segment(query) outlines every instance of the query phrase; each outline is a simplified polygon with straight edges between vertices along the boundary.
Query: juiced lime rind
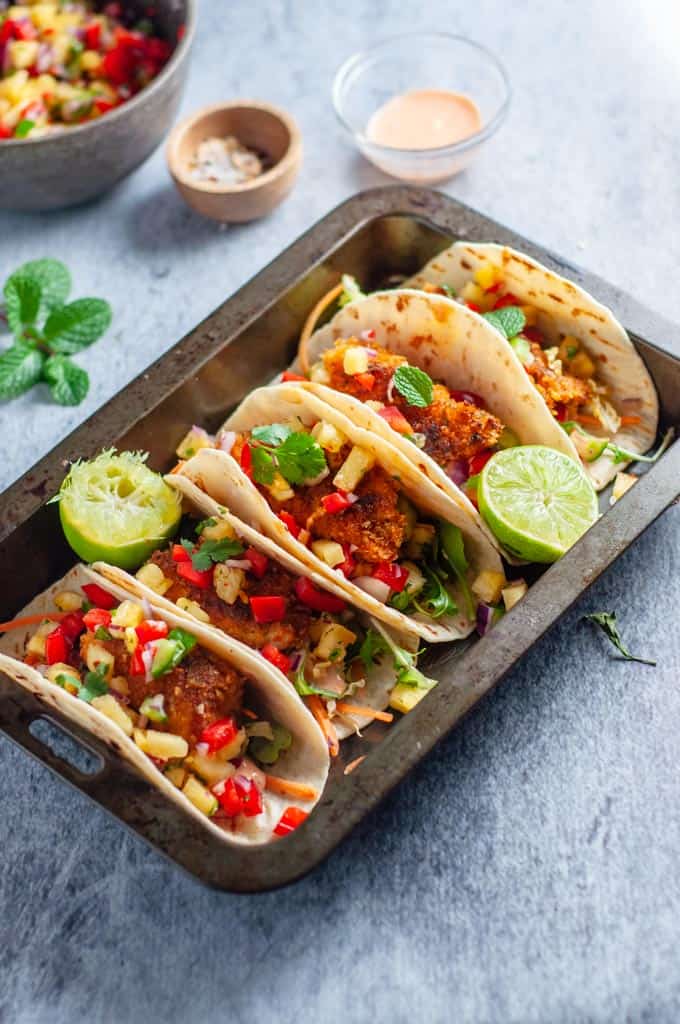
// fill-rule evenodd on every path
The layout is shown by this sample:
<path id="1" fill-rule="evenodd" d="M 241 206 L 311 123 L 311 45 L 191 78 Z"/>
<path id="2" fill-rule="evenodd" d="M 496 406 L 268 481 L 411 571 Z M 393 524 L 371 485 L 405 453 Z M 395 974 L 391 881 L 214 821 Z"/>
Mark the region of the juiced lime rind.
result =
<path id="1" fill-rule="evenodd" d="M 561 557 L 597 519 L 598 509 L 596 493 L 580 465 L 561 452 L 542 446 L 523 446 L 506 449 L 494 455 L 482 472 L 478 490 L 480 512 L 500 542 L 520 558 L 538 563 L 551 563 Z"/>
<path id="2" fill-rule="evenodd" d="M 145 456 L 138 453 L 107 451 L 93 460 L 74 464 L 60 491 L 60 517 L 67 541 L 79 557 L 88 562 L 101 560 L 125 569 L 135 569 L 157 548 L 163 546 L 177 531 L 181 517 L 181 500 L 175 491 L 166 484 L 163 478 L 145 465 Z"/>

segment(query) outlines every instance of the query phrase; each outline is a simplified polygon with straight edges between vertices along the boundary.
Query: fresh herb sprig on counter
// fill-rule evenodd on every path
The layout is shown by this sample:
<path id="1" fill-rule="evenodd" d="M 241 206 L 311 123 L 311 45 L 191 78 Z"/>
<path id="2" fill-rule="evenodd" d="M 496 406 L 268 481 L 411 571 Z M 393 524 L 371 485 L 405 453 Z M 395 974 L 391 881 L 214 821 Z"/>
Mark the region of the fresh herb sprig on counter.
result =
<path id="1" fill-rule="evenodd" d="M 25 263 L 9 277 L 3 289 L 4 303 L 3 317 L 14 338 L 13 344 L 0 355 L 0 399 L 12 399 L 24 393 L 41 381 L 47 384 L 54 400 L 63 406 L 75 406 L 82 402 L 89 390 L 89 378 L 87 372 L 75 364 L 70 357 L 98 340 L 110 326 L 112 315 L 110 306 L 104 299 L 86 298 L 67 303 L 71 287 L 71 276 L 64 263 L 51 259 L 42 259 Z"/>
<path id="2" fill-rule="evenodd" d="M 601 629 L 607 638 L 616 648 L 620 653 L 624 660 L 632 661 L 647 665 L 654 666 L 658 663 L 654 660 L 641 658 L 631 654 L 628 650 L 623 641 L 618 630 L 616 612 L 593 612 L 582 617 L 586 621 L 591 621 Z"/>

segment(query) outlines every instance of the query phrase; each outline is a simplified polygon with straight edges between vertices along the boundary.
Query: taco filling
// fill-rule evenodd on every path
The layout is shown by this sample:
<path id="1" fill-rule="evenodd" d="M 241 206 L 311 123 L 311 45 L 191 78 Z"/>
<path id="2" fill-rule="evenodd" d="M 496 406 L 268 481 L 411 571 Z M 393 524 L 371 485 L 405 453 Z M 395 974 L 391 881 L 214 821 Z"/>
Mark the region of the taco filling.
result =
<path id="1" fill-rule="evenodd" d="M 301 786 L 265 773 L 293 743 L 292 734 L 283 726 L 257 714 L 257 694 L 249 687 L 250 680 L 214 653 L 199 645 L 194 634 L 182 628 L 172 628 L 163 620 L 150 617 L 142 601 L 118 600 L 97 584 L 85 584 L 80 592 L 65 590 L 55 595 L 56 612 L 47 615 L 27 642 L 23 660 L 50 681 L 111 719 L 201 812 L 233 830 L 242 828 L 246 819 L 257 818 L 265 812 L 266 788 L 300 797 Z M 308 797 L 311 801 L 318 795 L 311 788 Z"/>

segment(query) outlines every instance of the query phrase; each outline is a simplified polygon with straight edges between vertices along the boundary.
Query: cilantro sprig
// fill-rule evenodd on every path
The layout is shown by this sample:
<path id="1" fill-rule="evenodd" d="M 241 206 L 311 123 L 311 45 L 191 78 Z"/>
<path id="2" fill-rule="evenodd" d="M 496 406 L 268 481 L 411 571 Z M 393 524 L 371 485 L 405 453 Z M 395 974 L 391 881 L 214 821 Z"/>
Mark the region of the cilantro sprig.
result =
<path id="1" fill-rule="evenodd" d="M 297 485 L 314 479 L 328 467 L 323 450 L 310 434 L 303 431 L 294 431 L 284 424 L 277 423 L 252 429 L 251 438 L 256 444 L 251 449 L 253 478 L 258 483 L 267 485 L 273 483 L 277 470 L 289 484 Z"/>
<path id="2" fill-rule="evenodd" d="M 427 407 L 432 404 L 433 396 L 433 382 L 427 373 L 417 367 L 405 364 L 398 366 L 393 376 L 393 386 L 406 400 L 409 405 L 422 408 Z"/>
<path id="3" fill-rule="evenodd" d="M 89 390 L 89 378 L 86 371 L 76 365 L 70 357 L 98 340 L 110 326 L 112 317 L 110 305 L 103 299 L 87 298 L 67 303 L 71 287 L 71 275 L 64 264 L 54 259 L 41 259 L 24 264 L 8 278 L 3 289 L 4 305 L 2 316 L 14 338 L 13 344 L 0 355 L 0 399 L 11 399 L 24 393 L 41 381 L 47 384 L 55 401 L 63 406 L 75 406 L 82 402 Z"/>
<path id="4" fill-rule="evenodd" d="M 57 676 L 56 681 L 59 686 L 69 689 L 77 689 L 76 696 L 90 704 L 94 698 L 105 695 L 110 690 L 106 680 L 107 670 L 106 665 L 100 664 L 95 669 L 86 673 L 83 684 L 81 684 L 76 677 L 65 673 Z"/>
<path id="5" fill-rule="evenodd" d="M 617 617 L 615 612 L 595 612 L 583 616 L 584 621 L 591 621 L 601 629 L 607 638 L 621 654 L 623 659 L 651 666 L 656 666 L 656 661 L 642 658 L 631 654 L 625 645 L 620 635 L 617 624 Z"/>
<path id="6" fill-rule="evenodd" d="M 198 571 L 207 571 L 212 565 L 226 561 L 227 559 L 239 557 L 245 550 L 243 546 L 239 541 L 228 538 L 217 540 L 206 540 L 199 546 L 194 545 L 190 540 L 181 539 L 181 545 L 190 556 L 193 568 Z"/>

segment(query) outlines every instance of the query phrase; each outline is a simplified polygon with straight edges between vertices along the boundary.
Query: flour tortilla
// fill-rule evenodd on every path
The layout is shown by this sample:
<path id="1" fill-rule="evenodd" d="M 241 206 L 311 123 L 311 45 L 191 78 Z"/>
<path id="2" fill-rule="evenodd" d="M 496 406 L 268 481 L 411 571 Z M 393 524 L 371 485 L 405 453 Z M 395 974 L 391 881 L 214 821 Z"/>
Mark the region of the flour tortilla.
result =
<path id="1" fill-rule="evenodd" d="M 282 384 L 253 391 L 222 428 L 237 431 L 281 421 L 301 429 L 323 419 L 331 423 L 346 435 L 352 443 L 371 452 L 380 466 L 399 480 L 405 494 L 422 513 L 447 520 L 461 529 L 465 540 L 466 552 L 475 574 L 485 569 L 503 573 L 500 557 L 478 525 L 452 500 L 423 477 L 417 466 L 398 451 L 389 447 L 382 438 L 351 421 L 334 406 L 329 405 L 305 389 L 293 384 Z M 294 538 L 231 456 L 215 449 L 202 449 L 182 467 L 181 472 L 218 501 L 268 536 L 309 568 L 340 588 L 348 600 L 399 634 L 419 637 L 434 643 L 460 639 L 472 633 L 474 626 L 462 612 L 436 621 L 420 614 L 406 615 L 376 600 L 315 556 L 311 550 Z"/>
<path id="2" fill-rule="evenodd" d="M 234 515 L 199 488 L 187 477 L 176 473 L 167 477 L 168 482 L 178 490 L 195 510 L 205 517 L 227 521 L 238 537 L 248 546 L 252 546 L 269 558 L 275 560 L 294 575 L 307 577 L 319 587 L 345 600 L 348 596 L 335 580 L 331 582 L 306 566 L 287 551 Z M 397 677 L 388 657 L 366 674 L 366 686 L 352 695 L 349 704 L 381 710 L 387 707 Z M 135 577 L 105 563 L 95 563 L 93 569 L 108 580 L 140 598 L 145 599 L 163 611 L 188 619 L 191 629 L 197 621 L 188 612 L 181 610 L 168 599 L 157 594 Z M 336 715 L 333 720 L 339 738 L 343 739 L 370 724 L 370 718 L 352 715 Z M 282 684 L 296 692 L 285 675 L 256 651 L 251 651 L 269 673 L 274 673 Z M 221 641 L 226 641 L 241 647 L 241 643 L 211 624 L 205 623 L 201 627 L 217 634 Z M 407 646 L 407 639 L 395 637 L 401 646 Z"/>
<path id="3" fill-rule="evenodd" d="M 315 803 L 265 791 L 263 814 L 250 819 L 243 818 L 238 832 L 227 831 L 200 812 L 153 764 L 134 742 L 111 720 L 91 706 L 45 678 L 35 669 L 22 663 L 27 638 L 36 630 L 35 626 L 8 632 L 0 638 L 0 670 L 39 698 L 42 703 L 60 713 L 109 746 L 183 811 L 227 845 L 259 845 L 272 840 L 272 830 L 286 807 L 296 805 L 309 812 Z M 192 620 L 190 629 L 201 645 L 248 677 L 264 711 L 293 734 L 293 745 L 279 760 L 272 772 L 283 778 L 313 786 L 320 799 L 329 769 L 329 756 L 327 744 L 316 722 L 293 690 L 250 649 Z M 84 566 L 79 565 L 34 600 L 15 617 L 55 612 L 54 595 L 63 590 L 79 590 L 82 584 L 96 583 L 121 600 L 131 597 L 129 588 L 121 587 Z M 160 606 L 153 595 L 152 606 L 154 618 L 163 619 L 172 627 L 188 628 L 186 619 Z"/>
<path id="4" fill-rule="evenodd" d="M 612 403 L 620 414 L 640 416 L 640 424 L 621 428 L 611 440 L 625 449 L 642 454 L 653 445 L 657 434 L 659 414 L 658 397 L 651 377 L 624 328 L 609 309 L 598 302 L 583 289 L 520 252 L 498 244 L 458 242 L 434 258 L 406 284 L 416 289 L 427 283 L 439 286 L 446 283 L 458 292 L 474 277 L 476 271 L 490 264 L 502 268 L 506 287 L 523 302 L 538 309 L 538 327 L 553 344 L 559 344 L 560 337 L 569 334 L 578 338 L 598 365 L 597 376 L 608 388 Z M 591 463 L 584 463 L 584 467 L 597 491 L 602 489 L 623 466 L 606 454 Z M 514 362 L 521 366 L 516 354 L 507 346 Z M 571 454 L 579 454 L 570 439 Z M 547 407 L 539 394 L 541 404 Z"/>

